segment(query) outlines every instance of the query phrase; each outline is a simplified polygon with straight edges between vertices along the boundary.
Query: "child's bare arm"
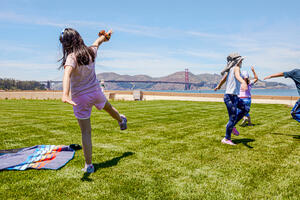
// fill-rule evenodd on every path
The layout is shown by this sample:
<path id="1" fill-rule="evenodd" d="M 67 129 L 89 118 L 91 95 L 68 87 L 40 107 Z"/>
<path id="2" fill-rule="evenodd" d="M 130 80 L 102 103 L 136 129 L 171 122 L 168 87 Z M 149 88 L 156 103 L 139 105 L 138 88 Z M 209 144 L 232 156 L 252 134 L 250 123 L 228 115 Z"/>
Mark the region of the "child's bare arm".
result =
<path id="1" fill-rule="evenodd" d="M 245 91 L 246 91 L 248 87 L 247 88 L 247 83 L 245 81 L 240 75 L 240 67 L 235 67 L 234 69 L 234 73 L 235 77 L 241 84 L 241 88 Z"/>
<path id="2" fill-rule="evenodd" d="M 265 80 L 278 77 L 283 77 L 284 75 L 284 73 L 282 72 L 274 74 L 273 74 L 266 77 L 263 79 Z"/>
<path id="3" fill-rule="evenodd" d="M 256 83 L 258 81 L 258 77 L 255 71 L 253 66 L 252 65 L 251 69 L 253 73 L 254 77 L 254 82 L 252 83 Z"/>
<path id="4" fill-rule="evenodd" d="M 65 66 L 63 80 L 63 93 L 62 100 L 64 103 L 68 103 L 72 105 L 76 106 L 76 103 L 72 101 L 70 97 L 69 98 L 70 86 L 70 77 L 73 70 L 74 69 L 70 66 Z"/>
<path id="5" fill-rule="evenodd" d="M 102 35 L 101 36 L 97 38 L 93 44 L 93 46 L 96 46 L 97 48 L 105 41 L 105 37 L 106 36 Z M 109 34 L 111 35 L 112 34 L 112 30 L 110 30 L 106 33 Z"/>
<path id="6" fill-rule="evenodd" d="M 105 36 L 101 35 L 103 36 L 98 37 L 92 45 L 97 47 L 97 48 L 104 42 L 105 38 Z"/>
<path id="7" fill-rule="evenodd" d="M 214 91 L 219 90 L 225 82 L 227 78 L 228 74 L 227 72 L 222 78 L 218 85 L 217 85 L 215 89 L 214 87 Z"/>

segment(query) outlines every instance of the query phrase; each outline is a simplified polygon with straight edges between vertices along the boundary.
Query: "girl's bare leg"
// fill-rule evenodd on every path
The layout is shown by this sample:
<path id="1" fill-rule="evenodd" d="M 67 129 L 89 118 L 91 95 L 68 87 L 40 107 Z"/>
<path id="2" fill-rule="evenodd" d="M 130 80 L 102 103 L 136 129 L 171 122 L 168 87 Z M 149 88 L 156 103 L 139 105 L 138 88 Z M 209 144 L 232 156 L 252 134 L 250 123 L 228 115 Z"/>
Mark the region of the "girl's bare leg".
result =
<path id="1" fill-rule="evenodd" d="M 248 120 L 248 125 L 250 126 L 254 125 L 251 123 L 251 119 L 249 115 Z"/>
<path id="2" fill-rule="evenodd" d="M 112 117 L 118 121 L 118 122 L 122 122 L 122 120 L 118 111 L 107 101 L 103 109 L 111 115 L 111 117 Z"/>
<path id="3" fill-rule="evenodd" d="M 81 129 L 82 137 L 82 144 L 84 153 L 85 161 L 87 165 L 92 164 L 92 149 L 91 132 L 91 126 L 90 119 L 86 119 L 82 120 L 83 119 L 78 119 L 78 122 Z"/>
<path id="4" fill-rule="evenodd" d="M 241 124 L 241 126 L 245 126 L 247 121 L 248 121 L 247 117 L 245 115 Z"/>

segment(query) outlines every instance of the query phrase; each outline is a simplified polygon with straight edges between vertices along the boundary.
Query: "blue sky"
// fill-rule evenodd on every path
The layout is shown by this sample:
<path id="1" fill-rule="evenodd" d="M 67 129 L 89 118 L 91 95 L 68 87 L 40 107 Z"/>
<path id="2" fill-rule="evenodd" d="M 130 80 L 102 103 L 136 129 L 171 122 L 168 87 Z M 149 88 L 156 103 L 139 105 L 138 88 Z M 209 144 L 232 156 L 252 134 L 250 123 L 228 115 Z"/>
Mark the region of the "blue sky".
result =
<path id="1" fill-rule="evenodd" d="M 96 39 L 99 30 L 112 28 L 114 32 L 111 41 L 100 46 L 96 63 L 96 72 L 113 72 L 132 75 L 145 74 L 156 77 L 167 75 L 188 68 L 193 74 L 208 73 L 220 73 L 226 63 L 226 56 L 232 52 L 238 52 L 246 58 L 242 69 L 250 71 L 250 66 L 253 65 L 261 79 L 268 74 L 283 71 L 287 71 L 300 66 L 300 1 L 282 1 L 272 0 L 258 1 L 254 0 L 250 1 L 197 1 L 157 0 L 145 1 L 139 0 L 84 1 L 54 0 L 50 1 L 30 0 L 0 0 L 0 77 L 13 78 L 23 80 L 61 80 L 63 72 L 56 69 L 60 65 L 57 61 L 61 55 L 61 50 L 58 38 L 62 29 L 66 27 L 72 27 L 78 30 L 88 46 Z M 275 80 L 292 84 L 290 80 L 280 79 Z"/>

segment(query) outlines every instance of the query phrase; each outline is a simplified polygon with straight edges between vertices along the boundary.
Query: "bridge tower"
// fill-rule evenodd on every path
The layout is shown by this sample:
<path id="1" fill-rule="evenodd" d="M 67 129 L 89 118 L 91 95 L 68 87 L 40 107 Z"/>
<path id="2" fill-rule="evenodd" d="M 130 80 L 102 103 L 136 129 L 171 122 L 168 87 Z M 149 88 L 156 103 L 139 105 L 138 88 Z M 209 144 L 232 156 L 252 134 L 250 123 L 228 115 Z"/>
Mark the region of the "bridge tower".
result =
<path id="1" fill-rule="evenodd" d="M 187 67 L 185 70 L 185 90 L 190 90 L 189 76 L 189 72 Z"/>
<path id="2" fill-rule="evenodd" d="M 48 79 L 47 84 L 46 86 L 49 91 L 51 88 L 51 80 L 50 82 Z"/>

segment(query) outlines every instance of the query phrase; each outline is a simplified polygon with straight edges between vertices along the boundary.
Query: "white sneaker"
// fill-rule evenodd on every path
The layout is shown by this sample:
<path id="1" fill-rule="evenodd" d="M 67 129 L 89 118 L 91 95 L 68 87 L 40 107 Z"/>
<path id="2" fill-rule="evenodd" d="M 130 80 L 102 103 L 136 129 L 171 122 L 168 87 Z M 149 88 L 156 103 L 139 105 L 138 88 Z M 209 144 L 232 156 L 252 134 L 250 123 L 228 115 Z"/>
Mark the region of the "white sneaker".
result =
<path id="1" fill-rule="evenodd" d="M 221 142 L 221 143 L 231 145 L 237 145 L 230 140 L 228 140 L 225 138 L 223 138 Z"/>

